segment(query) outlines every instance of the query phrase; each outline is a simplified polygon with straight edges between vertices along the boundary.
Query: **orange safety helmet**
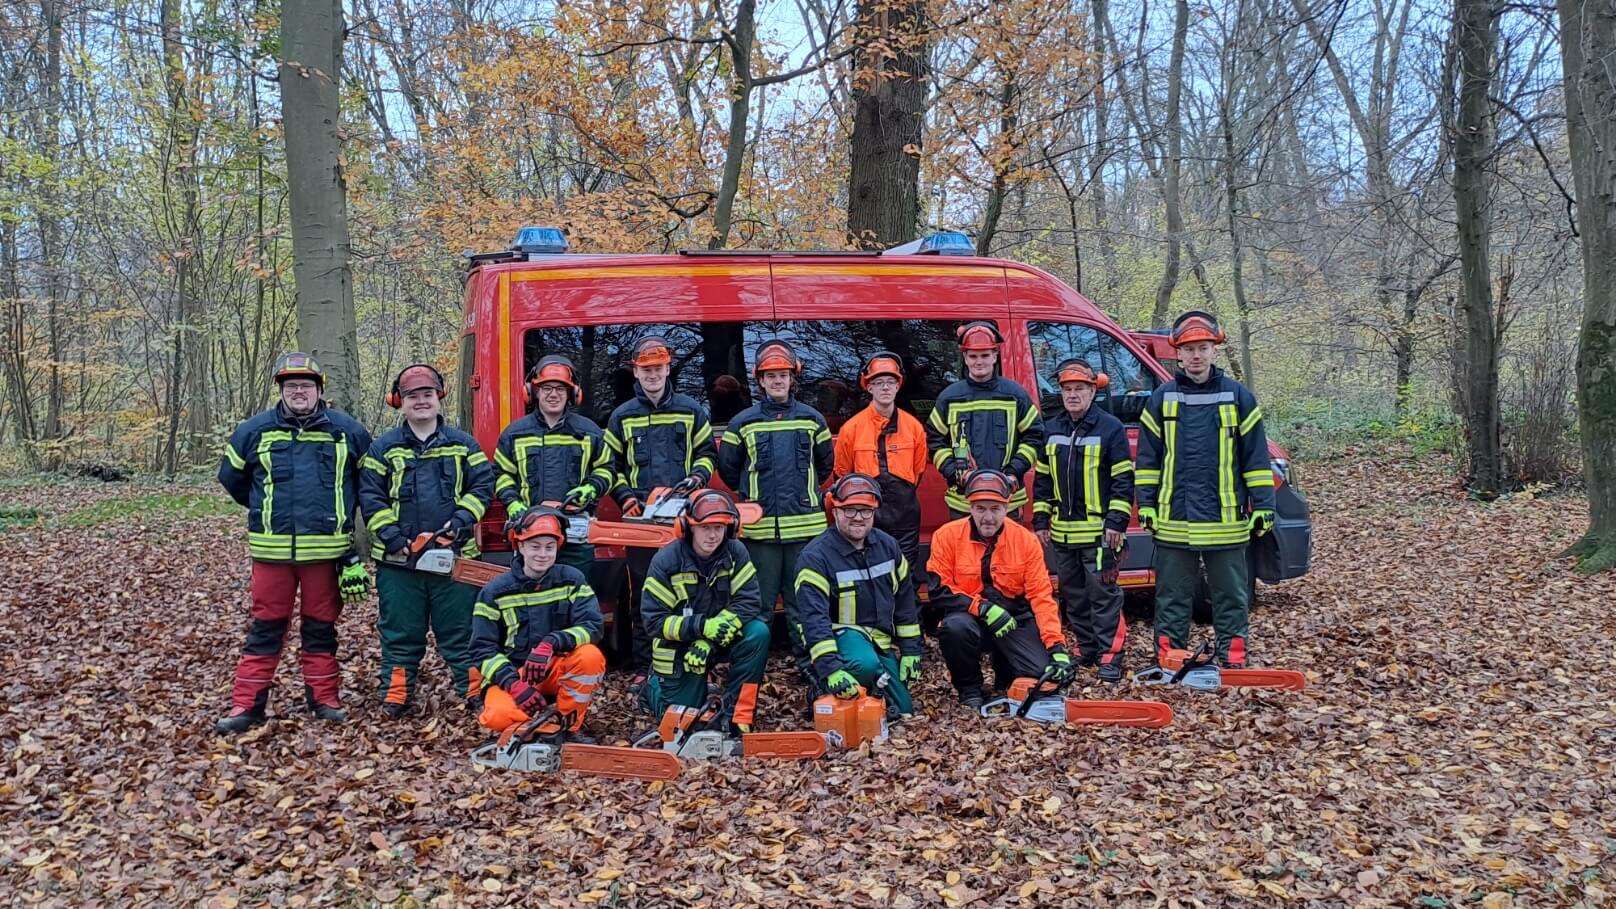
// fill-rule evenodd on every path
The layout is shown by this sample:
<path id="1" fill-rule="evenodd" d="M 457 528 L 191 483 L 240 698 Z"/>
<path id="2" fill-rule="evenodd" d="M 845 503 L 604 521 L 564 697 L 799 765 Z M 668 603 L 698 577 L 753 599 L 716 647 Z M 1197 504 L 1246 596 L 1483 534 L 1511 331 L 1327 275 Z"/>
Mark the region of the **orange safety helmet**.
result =
<path id="1" fill-rule="evenodd" d="M 855 472 L 840 477 L 828 490 L 827 500 L 831 508 L 858 507 L 880 508 L 883 499 L 880 487 L 875 479 L 866 474 Z"/>
<path id="2" fill-rule="evenodd" d="M 522 513 L 507 531 L 507 542 L 512 550 L 518 550 L 520 542 L 542 536 L 552 536 L 559 545 L 565 542 L 565 526 L 560 515 L 551 510 L 543 508 L 536 508 Z"/>
<path id="3" fill-rule="evenodd" d="M 311 355 L 303 352 L 288 352 L 277 358 L 273 375 L 273 379 L 278 385 L 291 378 L 305 378 L 313 380 L 322 391 L 324 384 L 324 375 L 322 369 Z"/>
<path id="4" fill-rule="evenodd" d="M 1067 358 L 1058 364 L 1056 370 L 1057 386 L 1070 382 L 1078 382 L 1093 385 L 1097 391 L 1109 386 L 1109 377 L 1104 372 L 1097 372 L 1082 358 Z"/>
<path id="5" fill-rule="evenodd" d="M 1170 334 L 1170 342 L 1175 348 L 1183 345 L 1200 341 L 1210 341 L 1216 344 L 1224 344 L 1226 337 L 1214 316 L 1204 311 L 1192 310 L 1181 315 L 1175 321 Z"/>
<path id="6" fill-rule="evenodd" d="M 982 320 L 965 323 L 956 329 L 956 336 L 959 342 L 959 347 L 961 351 L 978 350 L 997 350 L 1003 342 L 1003 338 L 993 322 Z"/>
<path id="7" fill-rule="evenodd" d="M 570 399 L 573 406 L 580 406 L 583 400 L 583 390 L 577 380 L 574 364 L 566 356 L 553 354 L 542 357 L 529 373 L 528 382 L 530 396 L 536 396 L 540 385 L 552 382 L 564 384 L 570 389 Z"/>
<path id="8" fill-rule="evenodd" d="M 672 360 L 671 347 L 663 337 L 656 335 L 651 335 L 640 339 L 633 348 L 631 362 L 633 366 L 647 367 L 651 366 L 671 364 Z"/>
<path id="9" fill-rule="evenodd" d="M 902 360 L 898 355 L 887 351 L 879 351 L 866 361 L 860 374 L 859 380 L 861 388 L 868 390 L 870 382 L 878 376 L 887 375 L 895 377 L 901 385 L 905 378 Z"/>
<path id="10" fill-rule="evenodd" d="M 404 396 L 423 388 L 431 388 L 436 390 L 440 399 L 446 395 L 444 378 L 437 369 L 429 364 L 420 363 L 405 367 L 394 380 L 386 400 L 387 404 L 394 409 L 401 409 Z"/>
<path id="11" fill-rule="evenodd" d="M 727 493 L 717 489 L 705 488 L 698 491 L 690 497 L 684 513 L 675 519 L 674 530 L 689 543 L 691 539 L 691 528 L 699 524 L 721 524 L 727 527 L 725 541 L 733 539 L 739 530 L 741 519 L 739 511 Z"/>
<path id="12" fill-rule="evenodd" d="M 763 342 L 758 348 L 756 354 L 756 363 L 753 373 L 755 378 L 760 377 L 763 372 L 777 370 L 789 370 L 793 377 L 801 375 L 803 363 L 790 344 L 780 338 Z"/>
<path id="13" fill-rule="evenodd" d="M 1009 477 L 1000 471 L 988 468 L 982 468 L 971 472 L 966 478 L 963 487 L 964 496 L 968 502 L 996 502 L 1008 505 L 1014 491 L 1012 482 Z"/>

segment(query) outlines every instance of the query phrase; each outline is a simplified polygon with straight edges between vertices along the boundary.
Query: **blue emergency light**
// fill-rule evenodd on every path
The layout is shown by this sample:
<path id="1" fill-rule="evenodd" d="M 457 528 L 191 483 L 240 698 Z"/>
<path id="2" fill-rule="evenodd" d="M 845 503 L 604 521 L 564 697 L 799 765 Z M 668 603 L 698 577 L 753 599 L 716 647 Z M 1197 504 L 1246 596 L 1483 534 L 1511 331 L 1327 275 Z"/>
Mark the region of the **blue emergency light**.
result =
<path id="1" fill-rule="evenodd" d="M 932 234 L 922 239 L 918 253 L 923 254 L 952 255 L 975 255 L 975 245 L 968 236 L 960 232 L 946 231 Z"/>
<path id="2" fill-rule="evenodd" d="M 565 254 L 568 250 L 568 244 L 564 234 L 559 227 L 527 226 L 520 229 L 511 247 L 514 252 L 531 255 Z"/>

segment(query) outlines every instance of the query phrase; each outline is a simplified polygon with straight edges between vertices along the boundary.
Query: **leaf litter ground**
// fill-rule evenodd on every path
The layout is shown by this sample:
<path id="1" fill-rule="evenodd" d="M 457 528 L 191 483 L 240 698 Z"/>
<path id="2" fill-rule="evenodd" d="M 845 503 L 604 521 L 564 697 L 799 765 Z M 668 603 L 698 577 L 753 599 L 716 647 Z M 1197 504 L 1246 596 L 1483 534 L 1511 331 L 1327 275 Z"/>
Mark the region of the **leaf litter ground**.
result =
<path id="1" fill-rule="evenodd" d="M 1317 527 L 1313 573 L 1262 592 L 1252 627 L 1254 664 L 1306 669 L 1312 686 L 1303 694 L 1088 688 L 1092 697 L 1164 697 L 1178 714 L 1167 731 L 1067 729 L 977 721 L 957 709 L 933 644 L 918 695 L 923 716 L 896 728 L 891 744 L 810 764 L 736 762 L 691 768 L 668 785 L 475 771 L 465 756 L 483 738 L 447 694 L 435 655 L 423 673 L 424 710 L 402 722 L 386 722 L 370 701 L 377 659 L 374 601 L 346 613 L 341 629 L 349 726 L 317 725 L 298 707 L 295 633 L 288 642 L 269 725 L 234 741 L 213 737 L 246 621 L 247 573 L 239 520 L 140 513 L 90 530 L 11 530 L 0 604 L 0 736 L 6 767 L 0 786 L 0 872 L 8 902 L 24 905 L 331 905 L 906 906 L 1114 905 L 1603 906 L 1616 904 L 1616 677 L 1607 669 L 1616 632 L 1616 577 L 1579 578 L 1556 556 L 1587 524 L 1580 496 L 1518 497 L 1483 506 L 1464 499 L 1445 464 L 1363 452 L 1308 471 Z M 650 723 L 629 710 L 625 675 L 614 671 L 591 725 L 603 741 L 624 740 Z M 795 728 L 800 701 L 785 658 L 775 653 L 760 712 L 776 728 Z M 1132 667 L 1148 662 L 1148 622 L 1142 613 L 1130 625 Z"/>

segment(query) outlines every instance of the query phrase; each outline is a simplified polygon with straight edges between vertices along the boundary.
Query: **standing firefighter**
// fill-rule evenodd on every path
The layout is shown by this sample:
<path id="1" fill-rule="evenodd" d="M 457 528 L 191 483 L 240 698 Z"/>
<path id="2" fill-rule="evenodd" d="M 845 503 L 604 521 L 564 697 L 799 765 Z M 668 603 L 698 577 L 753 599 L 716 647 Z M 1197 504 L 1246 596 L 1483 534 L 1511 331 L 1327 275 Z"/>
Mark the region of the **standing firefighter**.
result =
<path id="1" fill-rule="evenodd" d="M 450 545 L 468 558 L 478 555 L 473 533 L 492 496 L 493 472 L 474 437 L 443 422 L 440 402 L 446 391 L 442 375 L 431 365 L 415 364 L 400 371 L 386 400 L 391 407 L 403 410 L 405 421 L 376 440 L 362 461 L 358 499 L 372 536 L 371 555 L 377 560 L 378 621 L 381 643 L 380 692 L 384 713 L 393 718 L 402 717 L 413 705 L 419 666 L 425 655 L 429 627 L 449 671 L 453 690 L 461 697 L 474 699 L 481 689 L 480 679 L 473 679 L 469 652 L 474 588 L 441 576 L 413 570 L 411 562 L 427 546 Z"/>
<path id="2" fill-rule="evenodd" d="M 507 539 L 517 555 L 511 570 L 487 585 L 478 597 L 473 614 L 472 658 L 478 662 L 486 700 L 479 721 L 497 732 L 538 713 L 552 702 L 559 716 L 558 725 L 568 741 L 589 742 L 580 730 L 605 669 L 605 656 L 596 645 L 604 626 L 598 599 L 582 574 L 576 568 L 555 563 L 565 536 L 563 518 L 553 510 L 534 507 L 508 524 Z"/>
<path id="3" fill-rule="evenodd" d="M 1106 388 L 1110 380 L 1081 359 L 1062 360 L 1055 373 L 1065 412 L 1048 422 L 1043 454 L 1036 468 L 1033 526 L 1040 540 L 1050 547 L 1059 581 L 1065 623 L 1076 630 L 1081 666 L 1099 665 L 1098 678 L 1109 683 L 1121 681 L 1126 625 L 1122 612 L 1123 596 L 1117 582 L 1120 554 L 1132 509 L 1133 467 L 1126 430 L 1117 418 L 1093 404 L 1097 391 Z"/>
<path id="4" fill-rule="evenodd" d="M 314 358 L 303 352 L 281 355 L 273 375 L 281 393 L 279 404 L 240 423 L 228 442 L 219 471 L 219 481 L 236 502 L 248 508 L 248 544 L 252 560 L 250 628 L 236 672 L 230 714 L 214 726 L 218 733 L 238 733 L 265 720 L 269 691 L 298 594 L 301 589 L 301 659 L 306 702 L 317 718 L 339 723 L 347 719 L 340 707 L 340 674 L 336 654 L 336 626 L 343 601 L 361 601 L 368 590 L 368 576 L 353 548 L 351 523 L 361 460 L 370 444 L 369 434 L 349 415 L 328 407 L 322 397 L 324 375 Z"/>
<path id="5" fill-rule="evenodd" d="M 973 470 L 963 484 L 971 514 L 939 527 L 932 536 L 928 570 L 932 600 L 939 603 L 944 613 L 938 633 L 939 642 L 961 705 L 974 709 L 983 705 L 981 658 L 984 649 L 992 655 L 997 687 L 1004 688 L 1016 677 L 1038 677 L 1049 668 L 1056 683 L 1070 680 L 1076 668 L 1067 650 L 1040 542 L 1032 531 L 1006 518 L 1013 487 L 1009 478 L 996 470 Z"/>
<path id="6" fill-rule="evenodd" d="M 543 356 L 528 374 L 526 388 L 532 412 L 504 428 L 496 445 L 495 459 L 499 472 L 494 491 L 506 508 L 507 520 L 518 516 L 530 508 L 543 503 L 559 503 L 564 512 L 591 512 L 599 498 L 613 486 L 612 453 L 598 424 L 572 409 L 583 404 L 583 390 L 571 361 L 562 355 Z M 574 566 L 588 577 L 593 561 L 593 545 L 565 543 L 559 557 L 560 563 Z"/>
<path id="7" fill-rule="evenodd" d="M 1217 641 L 1217 658 L 1226 669 L 1245 667 L 1250 593 L 1247 547 L 1252 535 L 1266 534 L 1274 524 L 1274 483 L 1260 407 L 1251 391 L 1213 365 L 1216 348 L 1225 338 L 1213 315 L 1192 310 L 1177 318 L 1170 336 L 1182 367 L 1173 379 L 1156 389 L 1141 416 L 1136 477 L 1140 525 L 1154 535 L 1156 580 L 1155 636 L 1158 659 L 1165 649 L 1187 647 L 1194 594 L 1204 564 Z"/>
<path id="8" fill-rule="evenodd" d="M 876 511 L 882 506 L 882 493 L 875 479 L 859 472 L 839 478 L 828 491 L 835 524 L 810 542 L 799 557 L 796 585 L 803 632 L 821 688 L 839 698 L 855 698 L 861 685 L 868 692 L 883 691 L 879 682 L 886 676 L 884 695 L 891 710 L 903 715 L 914 711 L 910 687 L 920 679 L 922 642 L 914 585 L 909 565 L 895 539 L 874 527 Z"/>
<path id="9" fill-rule="evenodd" d="M 819 488 L 834 468 L 831 435 L 822 414 L 792 397 L 792 386 L 803 366 L 789 343 L 771 339 L 757 349 L 754 373 L 764 393 L 764 399 L 735 416 L 724 433 L 718 461 L 719 475 L 743 499 L 760 503 L 764 517 L 741 530 L 742 538 L 755 566 L 763 612 L 772 618 L 774 604 L 783 596 L 787 629 L 799 670 L 808 678 L 810 668 L 801 635 L 794 581 L 800 552 L 807 542 L 823 532 L 827 525 Z"/>
<path id="10" fill-rule="evenodd" d="M 924 426 L 913 415 L 896 407 L 896 400 L 904 380 L 902 359 L 897 355 L 883 350 L 867 360 L 860 374 L 860 384 L 872 397 L 869 405 L 844 423 L 836 437 L 834 449 L 834 475 L 839 478 L 855 472 L 874 477 L 881 489 L 881 506 L 875 517 L 875 526 L 895 538 L 912 568 L 919 565 L 921 507 L 916 489 L 929 460 Z"/>
<path id="11" fill-rule="evenodd" d="M 741 732 L 750 732 L 758 685 L 762 682 L 770 641 L 769 623 L 758 596 L 757 572 L 745 546 L 734 538 L 741 522 L 739 512 L 724 491 L 708 489 L 694 494 L 685 515 L 679 519 L 679 538 L 660 549 L 653 558 L 641 593 L 641 617 L 651 636 L 654 673 L 642 690 L 644 705 L 659 718 L 670 705 L 701 707 L 708 699 L 708 671 L 725 660 L 730 662 L 722 704 Z"/>
<path id="12" fill-rule="evenodd" d="M 613 495 L 625 516 L 638 516 L 653 488 L 671 486 L 673 495 L 686 495 L 707 484 L 715 467 L 715 445 L 707 411 L 693 399 L 670 388 L 672 353 L 667 341 L 657 335 L 640 339 L 632 349 L 632 363 L 637 395 L 616 408 L 609 418 L 605 441 L 614 456 L 616 484 Z M 637 671 L 633 687 L 642 685 L 651 660 L 650 640 L 642 623 L 636 623 L 632 633 Z M 634 584 L 643 583 L 653 553 L 646 549 L 629 549 L 627 564 Z"/>
<path id="13" fill-rule="evenodd" d="M 997 374 L 1002 337 L 990 321 L 974 321 L 961 326 L 957 333 L 968 376 L 949 385 L 937 398 L 927 426 L 927 439 L 932 458 L 949 487 L 944 498 L 956 517 L 971 510 L 963 493 L 964 480 L 975 469 L 991 469 L 1007 474 L 1015 488 L 1009 502 L 1011 512 L 1017 511 L 1027 500 L 1027 491 L 1019 486 L 1026 472 L 1032 469 L 1045 436 L 1038 410 L 1029 394 L 1021 385 Z"/>

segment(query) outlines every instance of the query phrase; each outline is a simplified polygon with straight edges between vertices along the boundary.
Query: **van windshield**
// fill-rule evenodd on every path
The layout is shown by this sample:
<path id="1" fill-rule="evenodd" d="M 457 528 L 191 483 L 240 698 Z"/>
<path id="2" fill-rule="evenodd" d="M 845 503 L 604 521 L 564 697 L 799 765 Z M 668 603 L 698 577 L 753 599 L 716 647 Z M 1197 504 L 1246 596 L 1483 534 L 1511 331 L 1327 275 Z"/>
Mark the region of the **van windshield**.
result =
<path id="1" fill-rule="evenodd" d="M 833 433 L 869 401 L 858 382 L 863 363 L 878 351 L 889 350 L 903 357 L 907 375 L 897 404 L 925 421 L 940 391 L 961 376 L 954 333 L 958 320 L 791 320 L 727 322 L 644 323 L 528 329 L 523 336 L 524 375 L 545 355 L 561 354 L 571 358 L 585 382 L 585 398 L 580 411 L 604 426 L 615 407 L 633 397 L 635 385 L 628 355 L 639 338 L 660 334 L 674 350 L 672 387 L 708 407 L 714 425 L 723 425 L 757 400 L 758 392 L 751 374 L 754 350 L 763 341 L 779 337 L 792 343 L 804 365 L 796 397 L 823 413 Z"/>

